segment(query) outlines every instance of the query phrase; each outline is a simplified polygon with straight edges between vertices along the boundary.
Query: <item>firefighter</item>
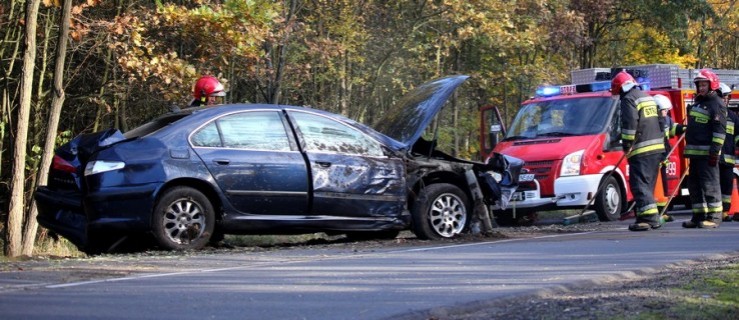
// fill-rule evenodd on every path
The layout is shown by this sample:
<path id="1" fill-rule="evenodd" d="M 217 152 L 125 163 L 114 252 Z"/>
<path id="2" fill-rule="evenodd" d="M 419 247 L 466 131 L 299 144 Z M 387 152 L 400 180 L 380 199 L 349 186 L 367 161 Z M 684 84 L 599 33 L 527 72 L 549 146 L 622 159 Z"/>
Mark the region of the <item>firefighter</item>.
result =
<path id="1" fill-rule="evenodd" d="M 684 228 L 717 228 L 721 221 L 722 204 L 720 194 L 718 161 L 725 138 L 726 118 L 723 102 L 715 91 L 719 88 L 719 78 L 711 71 L 703 68 L 694 79 L 696 94 L 694 104 L 688 107 L 688 119 L 686 131 L 684 156 L 690 159 L 688 186 L 692 208 L 692 219 L 683 223 Z"/>
<path id="2" fill-rule="evenodd" d="M 664 143 L 665 151 L 663 154 L 662 161 L 660 165 L 661 180 L 656 183 L 662 183 L 662 194 L 655 194 L 655 199 L 659 212 L 662 212 L 667 203 L 667 198 L 664 193 L 668 190 L 667 167 L 669 164 L 668 153 L 672 148 L 669 141 L 671 129 L 675 126 L 674 122 L 669 113 L 672 108 L 672 104 L 669 98 L 660 94 L 658 94 L 653 97 L 658 106 L 660 127 L 664 134 Z M 661 217 L 663 221 L 668 222 L 675 220 L 665 213 Z M 655 192 L 659 192 L 656 189 Z"/>
<path id="3" fill-rule="evenodd" d="M 731 199 L 734 177 L 733 171 L 736 160 L 735 154 L 738 150 L 736 146 L 739 136 L 735 132 L 735 125 L 739 124 L 739 116 L 735 113 L 734 108 L 728 109 L 730 105 L 729 102 L 731 98 L 731 88 L 724 83 L 720 83 L 717 92 L 722 98 L 724 104 L 727 108 L 726 112 L 726 134 L 719 165 L 720 186 L 722 197 L 722 213 L 723 221 L 732 221 L 729 211 L 731 207 Z"/>
<path id="4" fill-rule="evenodd" d="M 192 93 L 193 99 L 188 106 L 194 107 L 199 106 L 211 106 L 225 103 L 224 102 L 225 96 L 225 91 L 224 87 L 216 77 L 208 75 L 204 75 L 197 80 L 193 87 Z"/>
<path id="5" fill-rule="evenodd" d="M 636 222 L 628 226 L 630 231 L 644 231 L 661 227 L 658 211 L 653 195 L 658 168 L 664 152 L 664 134 L 659 125 L 657 105 L 654 99 L 639 89 L 635 79 L 625 71 L 621 71 L 612 78 L 611 91 L 612 95 L 620 97 L 622 146 L 628 157 L 629 169 L 629 182 L 636 204 Z"/>

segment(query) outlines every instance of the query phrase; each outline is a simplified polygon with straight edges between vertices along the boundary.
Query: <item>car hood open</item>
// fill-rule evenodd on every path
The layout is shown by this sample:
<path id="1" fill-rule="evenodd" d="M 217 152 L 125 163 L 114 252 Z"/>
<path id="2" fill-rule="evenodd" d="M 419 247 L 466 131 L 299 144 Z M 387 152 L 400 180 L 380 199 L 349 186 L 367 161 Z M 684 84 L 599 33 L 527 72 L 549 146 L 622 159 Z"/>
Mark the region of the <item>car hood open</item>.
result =
<path id="1" fill-rule="evenodd" d="M 456 76 L 450 76 L 430 81 L 419 86 L 402 97 L 395 106 L 385 112 L 384 116 L 372 126 L 376 130 L 393 139 L 399 142 L 407 149 L 411 147 L 418 139 L 458 86 L 470 77 L 462 74 Z"/>

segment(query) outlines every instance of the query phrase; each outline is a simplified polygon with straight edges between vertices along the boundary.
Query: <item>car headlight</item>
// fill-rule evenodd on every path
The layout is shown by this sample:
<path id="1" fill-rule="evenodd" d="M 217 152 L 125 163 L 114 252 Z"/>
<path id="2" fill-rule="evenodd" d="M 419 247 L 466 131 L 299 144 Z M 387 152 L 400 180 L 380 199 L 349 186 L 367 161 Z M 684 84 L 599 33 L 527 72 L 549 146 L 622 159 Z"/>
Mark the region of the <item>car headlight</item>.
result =
<path id="1" fill-rule="evenodd" d="M 560 176 L 570 176 L 579 175 L 584 152 L 584 150 L 580 150 L 572 153 L 564 157 L 561 169 Z"/>
<path id="2" fill-rule="evenodd" d="M 104 172 L 121 169 L 125 167 L 125 163 L 120 161 L 109 161 L 100 160 L 96 161 L 92 161 L 88 163 L 85 168 L 85 173 L 84 171 L 85 176 L 91 175 Z"/>

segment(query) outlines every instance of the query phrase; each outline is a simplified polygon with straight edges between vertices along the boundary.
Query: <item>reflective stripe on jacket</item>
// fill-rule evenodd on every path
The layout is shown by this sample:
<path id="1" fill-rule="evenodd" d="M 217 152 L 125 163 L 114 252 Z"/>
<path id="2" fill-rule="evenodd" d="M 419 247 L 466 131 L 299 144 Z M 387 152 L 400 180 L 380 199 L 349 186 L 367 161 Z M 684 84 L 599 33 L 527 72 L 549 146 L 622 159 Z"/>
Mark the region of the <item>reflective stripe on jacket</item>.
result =
<path id="1" fill-rule="evenodd" d="M 685 157 L 706 157 L 710 154 L 719 155 L 725 141 L 726 125 L 726 114 L 722 111 L 723 103 L 719 97 L 712 91 L 708 96 L 696 96 L 695 104 L 688 108 L 688 121 L 686 131 L 686 145 L 684 151 Z"/>
<path id="2" fill-rule="evenodd" d="M 736 126 L 739 125 L 739 116 L 734 112 L 730 110 L 727 110 L 726 125 L 726 129 L 725 140 L 722 149 L 722 155 L 720 159 L 721 163 L 729 164 L 732 165 L 736 163 L 735 154 L 737 139 L 739 137 L 736 133 Z"/>
<path id="3" fill-rule="evenodd" d="M 642 156 L 657 153 L 662 153 L 665 151 L 664 142 L 664 132 L 660 126 L 657 105 L 654 99 L 637 88 L 635 88 L 625 93 L 622 93 L 620 99 L 622 133 L 621 137 L 624 143 L 633 144 L 632 150 L 628 157 Z"/>

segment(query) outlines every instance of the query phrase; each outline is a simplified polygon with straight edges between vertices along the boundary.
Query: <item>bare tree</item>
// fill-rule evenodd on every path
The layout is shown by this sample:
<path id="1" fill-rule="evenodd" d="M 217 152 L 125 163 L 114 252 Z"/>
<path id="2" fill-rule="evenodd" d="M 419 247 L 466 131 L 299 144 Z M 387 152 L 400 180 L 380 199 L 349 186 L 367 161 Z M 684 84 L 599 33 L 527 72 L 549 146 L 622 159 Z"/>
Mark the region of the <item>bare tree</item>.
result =
<path id="1" fill-rule="evenodd" d="M 25 174 L 28 127 L 34 76 L 34 70 L 36 54 L 36 36 L 37 22 L 40 0 L 28 0 L 27 5 L 25 24 L 25 43 L 20 91 L 21 93 L 17 121 L 17 127 L 14 146 L 13 161 L 13 170 L 10 189 L 11 193 L 9 209 L 7 238 L 5 251 L 7 256 L 13 257 L 21 255 L 22 231 L 25 203 L 24 195 L 25 191 Z"/>
<path id="2" fill-rule="evenodd" d="M 56 53 L 53 86 L 53 96 L 51 109 L 47 124 L 46 138 L 39 170 L 37 177 L 37 185 L 46 185 L 48 173 L 54 153 L 54 149 L 62 106 L 65 99 L 65 95 L 63 83 L 64 75 L 64 69 L 70 23 L 72 0 L 65 0 L 61 17 L 59 33 Z M 23 247 L 22 254 L 30 256 L 33 252 L 38 225 L 36 218 L 38 212 L 34 201 L 27 216 L 26 225 L 23 237 Z"/>

